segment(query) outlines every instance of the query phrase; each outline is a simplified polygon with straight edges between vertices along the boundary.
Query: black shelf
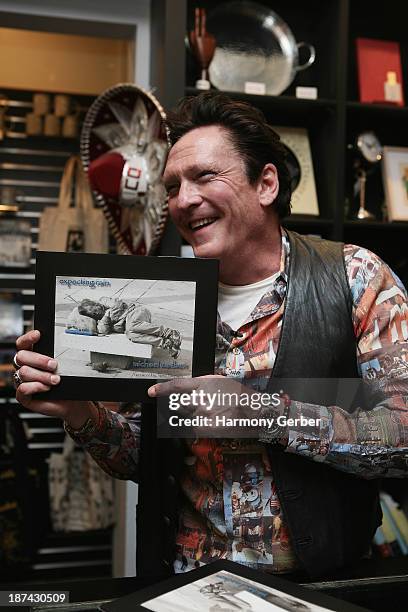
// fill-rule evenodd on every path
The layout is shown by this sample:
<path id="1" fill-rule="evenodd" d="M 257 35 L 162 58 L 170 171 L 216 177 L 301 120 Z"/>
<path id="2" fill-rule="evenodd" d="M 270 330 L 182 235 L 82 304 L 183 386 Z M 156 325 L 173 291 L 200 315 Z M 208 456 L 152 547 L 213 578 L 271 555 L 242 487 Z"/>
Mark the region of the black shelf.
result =
<path id="1" fill-rule="evenodd" d="M 360 113 L 376 115 L 383 117 L 395 116 L 397 118 L 401 120 L 408 120 L 408 106 L 399 106 L 391 104 L 362 103 L 356 101 L 347 101 L 347 108 L 350 113 Z"/>
<path id="2" fill-rule="evenodd" d="M 260 108 L 265 108 L 269 111 L 274 110 L 279 111 L 283 110 L 301 113 L 319 113 L 324 109 L 334 111 L 336 107 L 336 100 L 323 98 L 311 99 L 298 98 L 290 95 L 282 95 L 276 96 L 248 94 L 243 92 L 223 91 L 215 89 L 211 89 L 211 91 L 219 91 L 226 94 L 233 99 L 245 101 L 254 105 Z M 193 87 L 185 87 L 185 95 L 196 95 L 203 91 Z"/>
<path id="3" fill-rule="evenodd" d="M 282 220 L 282 225 L 286 227 L 295 227 L 304 226 L 305 228 L 314 227 L 331 227 L 333 223 L 333 219 L 326 218 L 313 216 L 298 215 L 294 214 L 287 217 Z"/>
<path id="4" fill-rule="evenodd" d="M 231 99 L 247 102 L 257 107 L 265 114 L 266 118 L 271 125 L 282 126 L 302 127 L 308 129 L 312 140 L 315 135 L 315 140 L 319 140 L 319 134 L 333 131 L 336 117 L 336 101 L 332 99 L 326 99 L 320 98 L 313 100 L 299 98 L 289 95 L 285 95 L 275 96 L 248 94 L 241 92 L 222 91 L 215 89 L 210 90 L 227 94 Z M 202 91 L 192 87 L 186 87 L 184 94 L 192 96 L 197 95 Z M 322 143 L 320 146 L 326 146 Z"/>
<path id="5" fill-rule="evenodd" d="M 377 230 L 394 231 L 394 230 L 401 231 L 408 231 L 408 222 L 400 221 L 389 222 L 372 220 L 374 221 L 345 220 L 344 223 L 345 228 L 352 228 L 356 229 L 360 228 Z"/>
<path id="6" fill-rule="evenodd" d="M 372 104 L 350 101 L 346 104 L 347 116 L 347 137 L 352 141 L 358 133 L 367 130 L 371 130 L 375 132 L 383 145 L 394 146 L 407 146 L 408 142 L 408 106 L 402 107 L 384 104 Z"/>

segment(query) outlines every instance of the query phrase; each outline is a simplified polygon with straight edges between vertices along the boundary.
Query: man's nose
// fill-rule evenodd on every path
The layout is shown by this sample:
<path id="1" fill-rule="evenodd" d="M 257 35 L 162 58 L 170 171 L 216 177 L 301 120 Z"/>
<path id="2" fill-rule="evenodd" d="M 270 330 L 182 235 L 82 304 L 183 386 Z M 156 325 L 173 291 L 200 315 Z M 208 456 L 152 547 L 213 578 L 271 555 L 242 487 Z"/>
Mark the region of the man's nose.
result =
<path id="1" fill-rule="evenodd" d="M 198 186 L 193 183 L 189 181 L 183 181 L 180 186 L 179 191 L 177 198 L 177 204 L 179 208 L 187 208 L 191 206 L 196 206 L 202 203 L 202 197 L 200 194 Z"/>

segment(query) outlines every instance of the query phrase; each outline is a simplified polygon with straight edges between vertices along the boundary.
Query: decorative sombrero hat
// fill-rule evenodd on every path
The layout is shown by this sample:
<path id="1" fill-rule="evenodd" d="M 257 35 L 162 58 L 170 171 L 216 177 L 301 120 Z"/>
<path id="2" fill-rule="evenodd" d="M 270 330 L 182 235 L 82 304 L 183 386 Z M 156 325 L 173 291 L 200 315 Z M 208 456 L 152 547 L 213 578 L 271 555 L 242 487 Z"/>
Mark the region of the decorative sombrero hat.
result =
<path id="1" fill-rule="evenodd" d="M 91 106 L 85 118 L 81 136 L 81 156 L 84 167 L 97 200 L 102 206 L 121 253 L 142 255 L 154 253 L 163 232 L 167 215 L 167 199 L 161 176 L 166 159 L 168 148 L 165 124 L 165 114 L 161 105 L 152 94 L 129 82 L 112 87 L 100 95 Z"/>

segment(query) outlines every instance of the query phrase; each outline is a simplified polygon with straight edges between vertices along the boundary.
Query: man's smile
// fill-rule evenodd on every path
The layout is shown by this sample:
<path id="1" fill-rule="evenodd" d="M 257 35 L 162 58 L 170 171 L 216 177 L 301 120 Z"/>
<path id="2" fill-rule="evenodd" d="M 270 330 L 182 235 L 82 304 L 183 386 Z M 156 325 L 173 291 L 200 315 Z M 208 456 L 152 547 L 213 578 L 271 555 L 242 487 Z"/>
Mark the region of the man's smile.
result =
<path id="1" fill-rule="evenodd" d="M 197 219 L 193 221 L 191 221 L 188 225 L 190 230 L 195 231 L 196 231 L 204 227 L 206 227 L 214 223 L 217 219 L 217 217 L 206 217 L 204 218 Z"/>

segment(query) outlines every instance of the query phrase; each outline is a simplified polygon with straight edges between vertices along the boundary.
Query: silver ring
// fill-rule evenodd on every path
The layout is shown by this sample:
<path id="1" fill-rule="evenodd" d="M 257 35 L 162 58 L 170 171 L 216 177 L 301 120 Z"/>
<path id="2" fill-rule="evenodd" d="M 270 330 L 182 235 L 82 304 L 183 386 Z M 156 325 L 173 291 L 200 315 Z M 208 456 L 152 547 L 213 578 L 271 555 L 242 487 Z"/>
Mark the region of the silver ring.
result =
<path id="1" fill-rule="evenodd" d="M 13 375 L 14 383 L 16 390 L 23 382 L 23 381 L 20 376 L 18 369 Z"/>
<path id="2" fill-rule="evenodd" d="M 18 364 L 16 357 L 17 357 L 17 353 L 16 353 L 13 358 L 13 363 L 15 370 L 17 370 L 21 368 L 20 364 Z"/>

